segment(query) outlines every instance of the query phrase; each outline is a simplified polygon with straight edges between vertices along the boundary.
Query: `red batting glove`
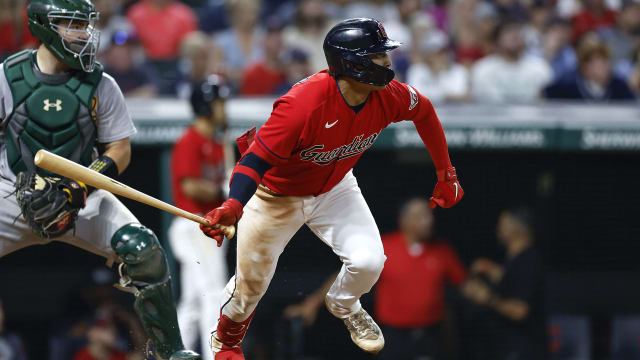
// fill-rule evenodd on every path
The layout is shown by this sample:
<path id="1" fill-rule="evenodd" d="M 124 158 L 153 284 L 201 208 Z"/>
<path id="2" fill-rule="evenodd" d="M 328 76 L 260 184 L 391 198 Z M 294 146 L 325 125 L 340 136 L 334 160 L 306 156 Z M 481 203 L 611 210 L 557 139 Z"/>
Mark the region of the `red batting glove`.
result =
<path id="1" fill-rule="evenodd" d="M 450 208 L 461 200 L 464 194 L 464 192 L 457 178 L 455 167 L 450 167 L 445 170 L 441 170 L 437 171 L 438 181 L 433 192 L 433 194 L 430 200 L 430 208 L 434 209 L 438 206 L 445 208 Z"/>
<path id="2" fill-rule="evenodd" d="M 208 226 L 201 224 L 200 228 L 206 236 L 216 239 L 218 248 L 222 245 L 224 237 L 222 230 L 217 228 L 217 225 L 231 226 L 236 224 L 243 214 L 243 206 L 238 200 L 231 198 L 225 201 L 222 205 L 206 214 L 205 218 L 212 224 Z"/>

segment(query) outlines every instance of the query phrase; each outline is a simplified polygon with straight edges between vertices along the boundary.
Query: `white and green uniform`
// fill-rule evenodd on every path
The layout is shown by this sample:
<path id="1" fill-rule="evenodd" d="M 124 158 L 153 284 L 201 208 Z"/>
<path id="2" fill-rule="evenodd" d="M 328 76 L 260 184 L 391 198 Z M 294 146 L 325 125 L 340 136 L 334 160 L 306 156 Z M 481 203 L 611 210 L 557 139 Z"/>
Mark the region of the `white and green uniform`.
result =
<path id="1" fill-rule="evenodd" d="M 20 214 L 20 209 L 13 194 L 16 175 L 9 164 L 7 149 L 7 127 L 10 116 L 14 110 L 14 99 L 5 72 L 4 62 L 0 67 L 0 134 L 0 197 L 2 205 L 0 209 L 0 257 L 26 246 L 46 243 L 52 240 L 62 241 L 102 256 L 111 261 L 115 259 L 115 253 L 111 248 L 110 241 L 114 233 L 124 225 L 138 222 L 134 215 L 113 195 L 103 190 L 98 190 L 89 195 L 85 208 L 80 211 L 75 232 L 70 231 L 58 239 L 43 239 L 34 234 L 22 217 L 15 218 Z M 87 119 L 95 124 L 96 134 L 94 142 L 107 143 L 123 139 L 135 134 L 136 130 L 126 108 L 123 95 L 112 76 L 102 73 L 92 100 L 96 102 L 92 113 L 77 101 L 69 106 L 76 107 L 81 106 L 77 113 L 96 119 Z M 61 92 L 61 96 L 48 96 L 45 92 L 40 99 L 34 90 L 26 102 L 32 102 L 34 107 L 38 106 L 40 110 L 52 113 L 64 113 L 68 104 L 58 98 L 73 94 L 69 92 Z M 73 78 L 72 73 L 49 75 L 41 73 L 36 67 L 32 71 L 44 84 L 65 82 Z M 91 156 L 95 156 L 97 152 L 92 143 Z M 24 56 L 34 56 L 25 51 Z"/>

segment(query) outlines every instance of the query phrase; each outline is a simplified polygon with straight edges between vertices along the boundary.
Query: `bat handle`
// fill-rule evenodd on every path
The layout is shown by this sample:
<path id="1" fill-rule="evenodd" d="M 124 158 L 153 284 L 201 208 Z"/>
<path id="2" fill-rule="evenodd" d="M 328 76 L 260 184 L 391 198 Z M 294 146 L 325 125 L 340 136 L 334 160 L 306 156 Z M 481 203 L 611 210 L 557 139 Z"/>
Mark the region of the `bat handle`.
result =
<path id="1" fill-rule="evenodd" d="M 226 238 L 229 239 L 233 238 L 235 235 L 235 230 L 236 232 L 235 226 L 231 225 L 232 226 L 227 226 L 218 224 L 213 226 L 216 228 L 221 229 Z"/>

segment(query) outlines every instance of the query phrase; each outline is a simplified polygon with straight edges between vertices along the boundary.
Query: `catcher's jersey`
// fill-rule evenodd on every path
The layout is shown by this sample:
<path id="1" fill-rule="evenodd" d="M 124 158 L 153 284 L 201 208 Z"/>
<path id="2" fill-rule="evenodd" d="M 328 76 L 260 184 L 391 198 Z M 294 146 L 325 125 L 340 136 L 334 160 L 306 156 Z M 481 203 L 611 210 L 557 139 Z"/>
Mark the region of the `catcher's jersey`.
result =
<path id="1" fill-rule="evenodd" d="M 265 185 L 279 194 L 295 196 L 318 195 L 331 190 L 354 166 L 364 151 L 372 146 L 384 128 L 393 122 L 412 120 L 416 123 L 423 121 L 439 121 L 430 101 L 410 86 L 393 80 L 382 90 L 371 92 L 363 108 L 357 114 L 344 100 L 335 80 L 324 70 L 296 84 L 290 91 L 275 102 L 270 118 L 259 130 L 249 150 L 262 157 L 274 166 L 265 175 L 262 180 Z"/>
<path id="2" fill-rule="evenodd" d="M 101 143 L 107 143 L 123 139 L 135 134 L 136 130 L 132 120 L 126 108 L 124 98 L 122 92 L 113 78 L 104 72 L 94 96 L 96 105 L 93 111 L 96 119 L 97 135 L 97 141 Z M 13 100 L 10 88 L 4 73 L 4 66 L 0 63 L 0 124 L 4 124 L 0 130 L 0 177 L 11 181 L 15 181 L 15 177 L 8 164 L 5 144 L 4 123 L 6 119 L 11 113 L 13 109 Z"/>

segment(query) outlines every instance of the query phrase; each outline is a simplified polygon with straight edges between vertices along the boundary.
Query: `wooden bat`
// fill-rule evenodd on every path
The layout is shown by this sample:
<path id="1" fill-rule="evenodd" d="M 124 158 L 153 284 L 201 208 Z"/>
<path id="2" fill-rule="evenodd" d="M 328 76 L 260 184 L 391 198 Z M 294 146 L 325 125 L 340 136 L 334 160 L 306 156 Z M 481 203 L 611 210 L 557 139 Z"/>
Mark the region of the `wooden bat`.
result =
<path id="1" fill-rule="evenodd" d="M 211 225 L 207 219 L 181 209 L 150 196 L 86 167 L 80 165 L 74 162 L 42 149 L 37 152 L 34 158 L 35 165 L 39 167 L 52 172 L 84 183 L 136 201 L 141 202 L 172 214 L 177 215 L 204 225 Z M 235 226 L 230 226 L 218 225 L 227 238 L 232 238 L 235 233 Z"/>

